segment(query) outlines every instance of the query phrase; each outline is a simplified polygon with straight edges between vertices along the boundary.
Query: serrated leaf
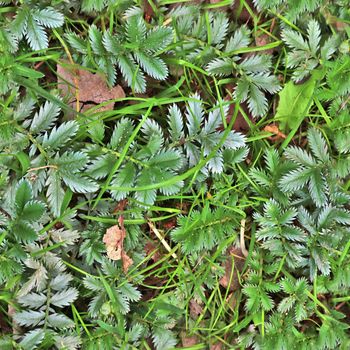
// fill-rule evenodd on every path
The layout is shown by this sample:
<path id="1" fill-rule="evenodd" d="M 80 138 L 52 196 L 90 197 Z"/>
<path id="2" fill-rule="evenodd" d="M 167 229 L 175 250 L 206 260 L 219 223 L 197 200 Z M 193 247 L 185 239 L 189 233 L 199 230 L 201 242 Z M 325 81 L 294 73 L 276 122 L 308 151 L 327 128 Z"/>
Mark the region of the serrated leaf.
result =
<path id="1" fill-rule="evenodd" d="M 265 114 L 266 113 L 268 104 L 267 105 L 267 100 L 263 92 L 256 86 L 252 84 L 251 83 L 249 90 L 248 103 L 248 107 L 251 112 L 254 116 L 261 116 Z"/>
<path id="2" fill-rule="evenodd" d="M 112 171 L 116 158 L 113 154 L 108 154 L 96 159 L 92 161 L 90 165 L 88 165 L 87 170 L 89 176 L 97 180 L 106 177 Z"/>
<path id="3" fill-rule="evenodd" d="M 14 319 L 19 325 L 29 327 L 31 326 L 35 326 L 39 324 L 44 320 L 45 316 L 45 312 L 43 311 L 36 311 L 30 310 L 32 311 L 24 311 L 17 313 L 14 315 Z"/>
<path id="4" fill-rule="evenodd" d="M 39 10 L 35 10 L 33 14 L 33 18 L 41 25 L 48 28 L 57 28 L 63 25 L 64 23 L 64 16 L 53 8 L 51 7 L 46 7 L 46 8 Z"/>
<path id="5" fill-rule="evenodd" d="M 110 148 L 114 150 L 118 150 L 123 147 L 125 146 L 125 144 L 132 133 L 134 129 L 134 125 L 130 119 L 122 118 L 117 123 L 113 131 L 113 133 L 110 139 L 109 146 Z"/>
<path id="6" fill-rule="evenodd" d="M 140 45 L 144 40 L 146 36 L 146 27 L 145 22 L 142 16 L 132 16 L 127 19 L 126 28 L 126 32 L 129 42 L 131 43 Z"/>
<path id="7" fill-rule="evenodd" d="M 44 330 L 40 329 L 36 329 L 27 333 L 26 334 L 23 338 L 19 344 L 23 350 L 33 350 L 37 348 L 41 343 L 44 338 L 45 334 Z"/>
<path id="8" fill-rule="evenodd" d="M 218 76 L 226 76 L 231 75 L 233 70 L 233 66 L 232 59 L 228 58 L 216 58 L 211 61 L 210 61 L 206 67 L 206 69 L 210 74 Z"/>
<path id="9" fill-rule="evenodd" d="M 73 279 L 72 275 L 71 275 L 67 273 L 63 273 L 54 277 L 50 282 L 50 287 L 54 290 L 61 290 L 66 288 L 71 280 Z"/>
<path id="10" fill-rule="evenodd" d="M 56 217 L 60 217 L 61 209 L 62 205 L 65 194 L 61 184 L 61 179 L 57 172 L 54 170 L 50 170 L 46 181 L 46 185 L 48 186 L 47 191 L 47 198 L 51 209 L 53 213 Z"/>
<path id="11" fill-rule="evenodd" d="M 308 36 L 308 41 L 310 49 L 313 55 L 317 55 L 316 54 L 319 48 L 319 45 L 321 36 L 321 32 L 320 27 L 317 21 L 313 19 L 309 21 L 307 30 Z"/>
<path id="12" fill-rule="evenodd" d="M 134 57 L 135 57 L 138 63 L 148 75 L 154 78 L 160 80 L 165 80 L 168 74 L 168 69 L 165 63 L 161 58 L 157 57 L 153 57 L 144 53 L 140 51 L 134 53 Z"/>
<path id="13" fill-rule="evenodd" d="M 131 284 L 127 282 L 128 283 L 125 283 L 121 286 L 117 288 L 130 300 L 134 302 L 139 301 L 141 297 L 141 293 Z"/>
<path id="14" fill-rule="evenodd" d="M 50 300 L 52 305 L 54 305 L 60 308 L 70 305 L 73 301 L 75 301 L 78 296 L 78 290 L 74 288 L 68 288 L 68 289 L 61 291 L 55 293 Z"/>
<path id="15" fill-rule="evenodd" d="M 19 303 L 23 305 L 23 306 L 27 306 L 31 308 L 39 308 L 46 302 L 47 298 L 43 293 L 31 293 L 27 294 L 18 298 Z"/>
<path id="16" fill-rule="evenodd" d="M 229 52 L 238 50 L 244 48 L 248 47 L 250 43 L 250 31 L 244 26 L 242 26 L 242 27 L 236 30 L 233 36 L 228 41 L 226 45 L 225 52 Z"/>
<path id="17" fill-rule="evenodd" d="M 182 155 L 181 155 L 179 151 L 175 150 L 169 150 L 171 149 L 167 150 L 164 150 L 150 158 L 149 160 L 145 162 L 150 168 L 155 167 L 157 167 L 162 170 L 170 169 L 174 170 L 178 170 L 182 167 L 183 163 Z"/>
<path id="18" fill-rule="evenodd" d="M 66 328 L 71 328 L 75 325 L 73 321 L 69 318 L 63 314 L 62 314 L 52 313 L 54 314 L 50 314 L 47 318 L 48 322 L 49 323 L 51 327 L 59 329 Z"/>
<path id="19" fill-rule="evenodd" d="M 157 27 L 147 33 L 146 37 L 141 43 L 141 48 L 142 48 L 151 52 L 154 52 L 162 50 L 168 45 L 169 45 L 172 40 L 173 36 L 171 28 L 161 27 Z"/>
<path id="20" fill-rule="evenodd" d="M 136 171 L 135 165 L 131 162 L 125 164 L 125 166 L 116 173 L 111 183 L 111 188 L 112 186 L 111 193 L 112 197 L 116 200 L 120 200 L 125 198 L 129 192 L 130 191 L 121 190 L 117 189 L 113 189 L 113 187 L 132 187 L 134 183 L 135 179 Z"/>
<path id="21" fill-rule="evenodd" d="M 298 49 L 304 51 L 309 51 L 309 47 L 307 43 L 303 38 L 301 34 L 293 30 L 289 29 L 285 29 L 284 31 L 283 29 L 281 36 L 283 41 L 290 47 L 294 49 Z"/>
<path id="22" fill-rule="evenodd" d="M 25 204 L 25 205 L 21 214 L 21 218 L 28 221 L 36 221 L 40 219 L 43 214 L 45 210 L 45 208 L 44 204 L 38 201 L 30 201 Z"/>
<path id="23" fill-rule="evenodd" d="M 76 50 L 82 54 L 87 54 L 87 46 L 86 41 L 76 34 L 71 32 L 67 32 L 69 33 L 65 33 L 64 37 L 65 36 L 69 44 Z"/>
<path id="24" fill-rule="evenodd" d="M 40 111 L 36 113 L 33 119 L 31 124 L 30 131 L 33 133 L 38 133 L 42 131 L 44 131 L 51 127 L 52 125 L 56 120 L 61 110 L 60 106 L 52 102 L 46 101 L 44 105 L 40 107 Z"/>
<path id="25" fill-rule="evenodd" d="M 89 33 L 88 31 L 89 36 L 89 40 L 91 47 L 93 51 L 96 55 L 101 55 L 105 52 L 104 47 L 102 41 L 102 33 L 95 25 L 91 25 L 89 28 Z"/>
<path id="26" fill-rule="evenodd" d="M 155 188 L 150 190 L 136 191 L 135 194 L 135 199 L 143 204 L 147 205 L 151 205 L 154 204 L 156 197 L 156 192 Z M 154 181 L 152 171 L 151 169 L 144 169 L 138 177 L 136 181 L 136 186 L 139 187 L 152 184 Z"/>
<path id="27" fill-rule="evenodd" d="M 156 350 L 167 350 L 174 349 L 176 344 L 178 343 L 173 333 L 169 330 L 162 328 L 159 327 L 153 328 L 152 336 L 153 342 L 155 346 Z"/>
<path id="28" fill-rule="evenodd" d="M 26 8 L 18 8 L 18 10 L 14 19 L 11 24 L 11 32 L 15 34 L 19 40 L 21 40 L 25 34 L 27 29 L 28 17 L 29 17 L 28 12 Z"/>
<path id="29" fill-rule="evenodd" d="M 23 179 L 19 183 L 16 190 L 15 201 L 16 206 L 19 212 L 21 212 L 25 206 L 27 202 L 31 200 L 33 195 L 32 188 L 30 184 L 27 180 Z"/>
<path id="30" fill-rule="evenodd" d="M 76 121 L 69 121 L 61 124 L 57 129 L 56 125 L 52 130 L 49 136 L 45 133 L 44 138 L 42 144 L 43 147 L 48 148 L 48 147 L 53 150 L 55 150 L 62 147 L 75 136 L 79 128 L 79 126 Z"/>
<path id="31" fill-rule="evenodd" d="M 18 240 L 22 241 L 23 242 L 30 242 L 34 241 L 37 237 L 37 234 L 35 230 L 27 223 L 23 221 L 17 221 L 12 227 L 12 231 Z"/>
<path id="32" fill-rule="evenodd" d="M 308 129 L 308 134 L 307 136 L 310 148 L 315 156 L 317 158 L 323 162 L 326 163 L 330 160 L 328 150 L 325 139 L 324 139 L 319 131 L 313 128 Z"/>
<path id="33" fill-rule="evenodd" d="M 194 100 L 189 101 L 187 106 L 186 107 L 187 126 L 188 130 L 190 136 L 193 136 L 200 132 L 201 129 L 201 125 L 203 121 L 203 111 L 202 102 L 200 98 L 199 94 L 196 93 L 190 97 Z"/>
<path id="34" fill-rule="evenodd" d="M 180 110 L 177 106 L 177 105 L 173 104 L 169 109 L 167 118 L 170 129 L 170 134 L 171 138 L 175 141 L 180 140 L 183 136 L 184 138 L 183 127 L 183 119 L 182 114 Z"/>
<path id="35" fill-rule="evenodd" d="M 68 172 L 64 172 L 60 171 L 61 175 L 64 182 L 73 192 L 80 193 L 89 193 L 97 191 L 98 187 L 97 183 L 96 183 L 91 179 L 82 176 L 76 173 Z"/>
<path id="36" fill-rule="evenodd" d="M 36 22 L 32 15 L 28 15 L 27 20 L 27 26 L 26 37 L 29 44 L 32 50 L 42 50 L 47 48 L 48 46 L 48 40 L 47 35 L 43 27 Z"/>
<path id="37" fill-rule="evenodd" d="M 146 88 L 146 83 L 145 78 L 139 67 L 136 65 L 131 56 L 121 55 L 117 57 L 117 63 L 121 71 L 123 76 L 127 82 L 129 87 L 134 88 L 135 92 L 141 93 L 145 92 Z"/>

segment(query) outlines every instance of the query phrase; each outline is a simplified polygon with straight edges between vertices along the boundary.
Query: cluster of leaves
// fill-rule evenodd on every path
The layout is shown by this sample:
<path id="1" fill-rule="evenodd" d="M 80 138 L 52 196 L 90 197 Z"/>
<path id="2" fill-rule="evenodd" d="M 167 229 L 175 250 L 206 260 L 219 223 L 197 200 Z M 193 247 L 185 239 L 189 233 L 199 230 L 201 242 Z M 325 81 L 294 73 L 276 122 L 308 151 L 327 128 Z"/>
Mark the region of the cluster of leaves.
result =
<path id="1" fill-rule="evenodd" d="M 345 330 L 348 326 L 340 320 L 345 315 L 329 309 L 321 304 L 323 313 L 319 311 L 310 290 L 310 286 L 307 281 L 314 282 L 314 294 L 324 292 L 323 283 L 330 280 L 341 289 L 332 291 L 342 296 L 343 285 L 349 287 L 346 273 L 342 272 L 346 257 L 338 254 L 347 243 L 349 238 L 350 212 L 348 208 L 349 196 L 342 186 L 350 174 L 348 151 L 341 148 L 342 140 L 336 145 L 337 149 L 335 153 L 331 154 L 324 138 L 319 130 L 309 128 L 307 137 L 311 153 L 299 147 L 288 147 L 285 152 L 285 160 L 281 159 L 275 150 L 268 150 L 265 157 L 267 171 L 260 169 L 252 169 L 251 175 L 258 185 L 259 192 L 266 194 L 270 193 L 271 197 L 264 205 L 262 214 L 256 213 L 254 217 L 259 226 L 255 236 L 259 244 L 255 257 L 250 262 L 251 271 L 242 292 L 247 295 L 246 309 L 255 314 L 274 311 L 270 316 L 270 320 L 266 327 L 267 338 L 263 339 L 253 333 L 246 335 L 241 339 L 242 343 L 260 345 L 270 349 L 272 345 L 279 343 L 280 348 L 306 343 L 308 347 L 312 342 L 317 349 L 330 348 L 346 348 L 350 342 Z M 305 333 L 298 339 L 287 330 L 288 336 L 282 337 L 276 333 L 277 320 L 283 320 L 297 331 L 300 323 L 310 317 L 318 317 L 322 323 L 317 336 Z M 337 325 L 339 332 L 330 341 L 329 328 L 332 323 Z M 285 295 L 275 308 L 276 293 Z M 295 281 L 288 271 L 296 272 L 301 277 Z M 281 272 L 285 275 L 278 284 L 276 280 Z M 264 266 L 258 263 L 264 253 Z M 271 188 L 271 184 L 275 184 L 277 191 Z M 322 282 L 318 285 L 319 277 Z"/>
<path id="2" fill-rule="evenodd" d="M 131 119 L 123 118 L 116 125 L 107 146 L 102 149 L 94 147 L 92 151 L 96 154 L 106 153 L 105 155 L 97 157 L 88 168 L 88 174 L 95 179 L 102 179 L 114 174 L 110 187 L 112 197 L 117 200 L 121 200 L 127 197 L 134 188 L 134 198 L 143 205 L 153 205 L 157 195 L 157 188 L 163 195 L 170 196 L 178 193 L 184 185 L 183 180 L 176 180 L 176 176 L 191 168 L 197 167 L 207 157 L 207 164 L 199 168 L 201 174 L 196 181 L 202 181 L 211 174 L 219 174 L 224 171 L 225 157 L 231 160 L 232 155 L 236 154 L 236 163 L 241 162 L 246 156 L 245 138 L 240 133 L 232 132 L 227 135 L 218 129 L 222 123 L 221 107 L 217 104 L 205 119 L 203 104 L 198 94 L 191 97 L 186 108 L 186 125 L 184 122 L 184 118 L 178 106 L 172 105 L 169 109 L 167 119 L 169 133 L 165 136 L 161 126 L 152 119 L 147 119 L 141 127 L 142 137 L 142 143 L 135 143 L 128 148 L 123 163 L 119 162 L 119 169 L 114 169 L 114 164 L 124 151 L 126 142 L 135 132 L 135 127 Z M 148 189 L 144 188 L 153 184 L 154 188 Z M 222 108 L 227 111 L 227 106 Z"/>
<path id="3" fill-rule="evenodd" d="M 215 14 L 209 13 L 208 18 L 197 11 L 193 13 L 192 8 L 179 8 L 171 14 L 176 21 L 175 27 L 178 38 L 183 44 L 177 48 L 181 55 L 185 55 L 186 59 L 203 65 L 210 74 L 216 76 L 236 76 L 236 85 L 234 95 L 235 99 L 240 102 L 248 101 L 248 106 L 253 116 L 261 116 L 265 114 L 268 108 L 268 102 L 263 92 L 273 94 L 279 91 L 280 87 L 278 80 L 271 72 L 272 61 L 270 55 L 253 55 L 243 59 L 240 55 L 251 43 L 251 31 L 245 26 L 241 26 L 234 31 L 230 30 L 229 23 L 229 19 L 226 14 L 222 13 Z"/>
<path id="4" fill-rule="evenodd" d="M 248 20 L 215 9 L 228 3 L 175 5 L 164 2 L 146 2 L 143 10 L 129 1 L 1 0 L 0 25 L 0 309 L 9 319 L 0 318 L 0 349 L 145 349 L 168 350 L 189 342 L 221 347 L 265 349 L 349 349 L 350 345 L 348 312 L 350 283 L 349 236 L 350 227 L 349 60 L 348 0 L 275 1 L 254 0 L 255 9 L 246 1 L 236 2 L 234 13 L 249 12 Z M 127 97 L 107 112 L 97 106 L 86 113 L 74 112 L 57 94 L 53 67 L 61 56 L 89 71 L 102 73 L 109 87 L 120 83 Z M 232 130 L 244 119 L 251 126 L 247 136 Z M 272 122 L 269 130 L 279 130 L 275 141 L 259 128 Z M 258 44 L 258 32 L 275 42 Z M 72 73 L 77 100 L 82 90 Z M 317 127 L 308 129 L 304 120 Z M 276 107 L 274 118 L 268 112 Z M 285 138 L 279 150 L 279 137 Z"/>
<path id="5" fill-rule="evenodd" d="M 172 40 L 172 29 L 164 27 L 155 27 L 149 30 L 141 14 L 130 12 L 124 24 L 116 29 L 116 34 L 106 30 L 102 33 L 95 25 L 89 26 L 88 39 L 84 40 L 75 33 L 67 33 L 66 37 L 69 43 L 78 53 L 82 54 L 82 62 L 84 66 L 91 68 L 97 67 L 105 74 L 110 85 L 115 85 L 117 75 L 115 66 L 117 65 L 128 86 L 133 88 L 134 92 L 146 92 L 146 86 L 145 73 L 151 77 L 160 80 L 164 80 L 168 75 L 168 69 L 166 64 L 159 54 L 164 51 Z"/>

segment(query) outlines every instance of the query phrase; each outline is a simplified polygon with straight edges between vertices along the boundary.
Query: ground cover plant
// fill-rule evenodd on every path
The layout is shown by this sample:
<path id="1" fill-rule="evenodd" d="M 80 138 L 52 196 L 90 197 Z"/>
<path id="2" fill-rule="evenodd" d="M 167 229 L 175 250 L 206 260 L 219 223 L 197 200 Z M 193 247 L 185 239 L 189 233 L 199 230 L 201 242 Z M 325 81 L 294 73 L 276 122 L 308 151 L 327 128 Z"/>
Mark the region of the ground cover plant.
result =
<path id="1" fill-rule="evenodd" d="M 7 0 L 0 3 L 0 349 L 106 349 L 208 349 L 325 350 L 350 348 L 350 59 L 350 4 L 348 0 L 274 1 L 253 0 L 191 1 L 158 0 L 122 1 Z"/>

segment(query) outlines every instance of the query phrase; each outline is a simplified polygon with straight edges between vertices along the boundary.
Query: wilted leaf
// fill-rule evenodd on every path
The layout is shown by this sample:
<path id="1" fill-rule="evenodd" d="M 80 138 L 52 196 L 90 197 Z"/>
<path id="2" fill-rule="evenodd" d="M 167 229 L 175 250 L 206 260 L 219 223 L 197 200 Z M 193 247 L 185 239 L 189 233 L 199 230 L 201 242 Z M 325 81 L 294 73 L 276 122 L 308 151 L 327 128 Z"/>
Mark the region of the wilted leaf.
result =
<path id="1" fill-rule="evenodd" d="M 86 70 L 78 69 L 74 69 L 66 62 L 62 61 L 62 64 L 57 64 L 58 87 L 61 91 L 61 95 L 64 97 L 68 97 L 68 104 L 70 104 L 72 108 L 76 110 L 77 97 L 79 99 L 80 111 L 83 112 L 93 107 L 98 104 L 112 100 L 125 97 L 125 93 L 120 85 L 110 88 L 108 87 L 106 82 L 102 75 L 98 74 L 94 74 Z M 99 111 L 113 110 L 114 102 L 112 102 L 98 108 Z"/>
<path id="2" fill-rule="evenodd" d="M 122 260 L 123 271 L 126 273 L 134 261 L 128 256 L 124 250 L 123 245 L 124 240 L 126 236 L 126 231 L 123 224 L 123 219 L 121 216 L 119 220 L 119 225 L 115 225 L 107 229 L 106 233 L 103 238 L 103 242 L 105 243 L 107 255 L 110 259 L 115 260 Z"/>
<path id="3" fill-rule="evenodd" d="M 240 248 L 232 247 L 228 251 L 228 257 L 225 263 L 225 274 L 220 280 L 220 285 L 227 288 L 231 291 L 237 290 L 240 286 L 239 282 L 238 273 L 242 271 L 244 264 L 245 258 Z M 234 262 L 234 264 L 231 263 Z"/>
<path id="4" fill-rule="evenodd" d="M 270 136 L 267 138 L 273 142 L 280 141 L 278 140 L 285 139 L 286 137 L 286 135 L 280 131 L 277 125 L 275 124 L 271 124 L 266 126 L 265 126 L 263 130 L 267 132 L 273 133 L 274 135 L 275 136 Z"/>

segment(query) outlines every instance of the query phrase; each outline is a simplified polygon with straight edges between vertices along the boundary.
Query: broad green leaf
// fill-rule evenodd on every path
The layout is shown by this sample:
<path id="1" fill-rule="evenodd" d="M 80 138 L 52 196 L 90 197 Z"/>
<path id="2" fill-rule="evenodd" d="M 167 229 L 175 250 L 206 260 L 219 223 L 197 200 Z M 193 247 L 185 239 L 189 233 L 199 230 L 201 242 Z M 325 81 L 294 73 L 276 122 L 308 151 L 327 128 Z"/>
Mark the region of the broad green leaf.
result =
<path id="1" fill-rule="evenodd" d="M 25 205 L 21 214 L 21 218 L 28 221 L 36 221 L 40 219 L 44 212 L 45 209 L 44 204 L 38 201 L 30 201 L 25 204 Z"/>
<path id="2" fill-rule="evenodd" d="M 15 200 L 16 206 L 19 211 L 22 211 L 26 203 L 30 201 L 31 200 L 33 195 L 32 190 L 32 188 L 30 184 L 27 180 L 21 180 L 18 186 L 16 191 Z"/>
<path id="3" fill-rule="evenodd" d="M 284 131 L 297 128 L 302 122 L 308 113 L 313 103 L 313 96 L 315 88 L 316 83 L 315 79 L 311 77 L 309 80 L 302 84 L 297 85 L 290 81 L 286 84 L 279 94 L 279 103 L 277 108 L 277 112 L 274 119 L 280 123 L 280 129 Z"/>

